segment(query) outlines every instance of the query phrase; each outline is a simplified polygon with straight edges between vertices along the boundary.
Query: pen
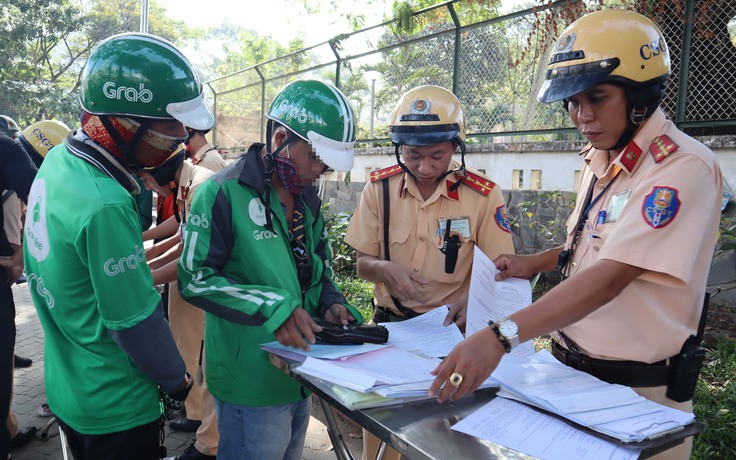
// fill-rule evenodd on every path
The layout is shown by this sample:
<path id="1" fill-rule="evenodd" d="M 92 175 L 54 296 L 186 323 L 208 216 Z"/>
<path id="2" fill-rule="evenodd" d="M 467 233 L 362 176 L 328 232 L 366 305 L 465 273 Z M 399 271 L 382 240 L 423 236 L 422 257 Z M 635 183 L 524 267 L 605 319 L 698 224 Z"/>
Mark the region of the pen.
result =
<path id="1" fill-rule="evenodd" d="M 594 228 L 597 228 L 598 225 L 604 223 L 606 216 L 606 212 L 605 210 L 601 210 L 598 214 L 596 223 Z"/>

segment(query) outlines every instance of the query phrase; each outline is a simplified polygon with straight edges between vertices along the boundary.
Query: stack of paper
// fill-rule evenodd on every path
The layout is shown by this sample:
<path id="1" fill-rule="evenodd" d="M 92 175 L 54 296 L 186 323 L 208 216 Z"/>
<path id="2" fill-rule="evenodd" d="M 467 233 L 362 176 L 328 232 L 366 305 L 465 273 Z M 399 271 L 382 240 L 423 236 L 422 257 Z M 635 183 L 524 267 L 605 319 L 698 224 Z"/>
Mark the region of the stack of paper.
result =
<path id="1" fill-rule="evenodd" d="M 530 404 L 566 418 L 578 424 L 627 442 L 635 442 L 658 437 L 681 429 L 694 420 L 694 415 L 658 404 L 639 396 L 630 388 L 604 382 L 588 374 L 563 365 L 543 349 L 530 358 L 511 357 L 504 359 L 492 375 L 500 382 L 501 388 L 498 395 Z"/>
<path id="2" fill-rule="evenodd" d="M 276 341 L 262 345 L 263 349 L 301 364 L 295 371 L 335 385 L 345 397 L 343 401 L 350 408 L 386 405 L 386 399 L 395 399 L 397 403 L 412 399 L 427 399 L 429 387 L 435 378 L 430 372 L 442 362 L 438 357 L 447 355 L 463 337 L 456 325 L 443 326 L 448 308 L 438 308 L 421 316 L 399 323 L 383 323 L 389 330 L 389 342 L 385 345 L 312 345 L 308 351 L 283 346 Z M 490 377 L 480 388 L 497 387 L 497 382 Z M 374 395 L 362 398 L 351 392 L 363 394 L 370 393 Z"/>

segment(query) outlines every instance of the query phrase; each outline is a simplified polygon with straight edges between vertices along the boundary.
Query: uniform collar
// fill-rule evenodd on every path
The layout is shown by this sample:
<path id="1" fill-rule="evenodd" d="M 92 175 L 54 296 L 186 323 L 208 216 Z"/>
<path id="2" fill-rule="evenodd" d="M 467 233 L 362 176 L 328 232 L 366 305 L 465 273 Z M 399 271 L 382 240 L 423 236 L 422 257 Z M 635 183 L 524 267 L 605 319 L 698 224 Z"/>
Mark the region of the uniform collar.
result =
<path id="1" fill-rule="evenodd" d="M 452 192 L 449 191 L 449 186 L 446 184 L 449 180 L 453 185 L 458 179 L 455 174 L 450 173 L 444 176 L 438 183 L 439 195 L 455 200 L 459 200 L 458 191 Z M 416 197 L 422 197 L 417 187 L 414 177 L 405 172 L 402 175 L 402 182 L 400 190 L 403 197 L 407 192 Z M 454 160 L 451 160 L 446 171 L 449 172 L 456 170 L 460 167 L 460 164 Z M 437 188 L 432 195 L 433 196 L 437 195 Z M 431 196 L 426 202 L 432 200 Z"/>
<path id="2" fill-rule="evenodd" d="M 207 143 L 199 149 L 191 158 L 192 158 L 192 163 L 196 165 L 197 163 L 201 162 L 204 157 L 206 154 L 208 152 L 215 149 L 215 148 L 211 143 Z"/>
<path id="3" fill-rule="evenodd" d="M 634 174 L 639 167 L 648 149 L 651 142 L 663 128 L 666 122 L 666 117 L 664 113 L 661 109 L 657 109 L 644 123 L 635 134 L 629 143 L 614 160 L 611 165 L 608 165 L 608 150 L 599 150 L 592 147 L 585 156 L 585 161 L 593 172 L 598 177 L 603 177 L 610 168 L 615 165 L 629 175 Z"/>

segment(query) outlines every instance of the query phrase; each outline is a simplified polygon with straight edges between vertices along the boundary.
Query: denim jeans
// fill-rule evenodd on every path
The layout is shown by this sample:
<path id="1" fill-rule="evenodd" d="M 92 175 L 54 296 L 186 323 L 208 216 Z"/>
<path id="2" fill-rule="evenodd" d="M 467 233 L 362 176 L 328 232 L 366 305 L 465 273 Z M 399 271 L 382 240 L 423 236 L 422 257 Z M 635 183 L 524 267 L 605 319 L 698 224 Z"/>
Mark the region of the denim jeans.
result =
<path id="1" fill-rule="evenodd" d="M 311 407 L 309 398 L 295 403 L 272 406 L 242 406 L 221 401 L 214 398 L 220 437 L 217 454 L 218 460 L 301 460 Z"/>

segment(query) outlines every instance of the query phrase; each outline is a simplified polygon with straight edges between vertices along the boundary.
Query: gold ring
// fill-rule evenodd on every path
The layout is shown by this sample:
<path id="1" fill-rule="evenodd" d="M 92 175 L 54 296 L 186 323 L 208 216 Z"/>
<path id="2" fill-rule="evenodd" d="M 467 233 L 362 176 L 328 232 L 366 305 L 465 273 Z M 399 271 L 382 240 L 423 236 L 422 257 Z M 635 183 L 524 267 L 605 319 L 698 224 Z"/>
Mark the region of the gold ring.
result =
<path id="1" fill-rule="evenodd" d="M 463 380 L 463 376 L 457 372 L 453 372 L 450 377 L 449 382 L 454 386 L 459 386 Z"/>

